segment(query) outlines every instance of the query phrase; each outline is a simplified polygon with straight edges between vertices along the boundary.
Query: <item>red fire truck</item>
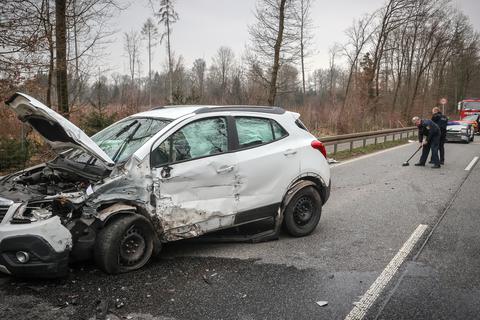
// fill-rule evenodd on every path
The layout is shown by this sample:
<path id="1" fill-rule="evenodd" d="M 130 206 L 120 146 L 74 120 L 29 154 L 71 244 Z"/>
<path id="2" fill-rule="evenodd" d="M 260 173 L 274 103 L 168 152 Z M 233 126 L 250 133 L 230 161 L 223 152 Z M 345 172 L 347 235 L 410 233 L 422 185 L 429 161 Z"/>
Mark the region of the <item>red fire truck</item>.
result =
<path id="1" fill-rule="evenodd" d="M 458 109 L 460 113 L 460 119 L 463 119 L 465 116 L 475 114 L 480 114 L 480 99 L 474 98 L 470 99 L 461 100 L 458 104 Z"/>
<path id="2" fill-rule="evenodd" d="M 458 102 L 458 108 L 460 115 L 460 121 L 471 124 L 474 129 L 474 132 L 478 134 L 480 127 L 480 99 L 476 98 L 468 98 L 470 99 L 465 99 Z"/>

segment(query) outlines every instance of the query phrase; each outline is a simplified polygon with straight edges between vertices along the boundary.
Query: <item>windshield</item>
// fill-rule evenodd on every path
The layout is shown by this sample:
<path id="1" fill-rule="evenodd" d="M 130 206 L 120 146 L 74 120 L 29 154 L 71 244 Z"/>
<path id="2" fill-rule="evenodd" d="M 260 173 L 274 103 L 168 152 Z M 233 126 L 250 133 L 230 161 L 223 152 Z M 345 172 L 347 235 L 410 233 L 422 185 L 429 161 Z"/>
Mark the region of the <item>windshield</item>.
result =
<path id="1" fill-rule="evenodd" d="M 471 101 L 467 102 L 463 102 L 463 108 L 468 109 L 480 109 L 480 101 Z"/>
<path id="2" fill-rule="evenodd" d="M 154 135 L 170 123 L 171 120 L 147 118 L 138 118 L 122 121 L 114 124 L 92 136 L 91 138 L 114 162 L 118 163 L 126 160 L 147 141 Z M 68 158 L 77 162 L 88 163 L 93 160 L 91 156 L 78 150 L 71 153 Z"/>

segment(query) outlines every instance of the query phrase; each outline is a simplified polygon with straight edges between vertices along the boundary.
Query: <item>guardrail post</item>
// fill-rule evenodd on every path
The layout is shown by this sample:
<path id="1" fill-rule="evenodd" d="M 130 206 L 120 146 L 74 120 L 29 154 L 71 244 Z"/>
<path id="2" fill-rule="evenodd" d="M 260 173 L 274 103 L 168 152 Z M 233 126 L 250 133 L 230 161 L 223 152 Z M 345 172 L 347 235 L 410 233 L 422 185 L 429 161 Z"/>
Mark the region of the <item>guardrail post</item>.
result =
<path id="1" fill-rule="evenodd" d="M 337 145 L 339 144 L 335 143 L 334 146 L 334 150 L 333 154 L 336 154 L 337 152 Z"/>
<path id="2" fill-rule="evenodd" d="M 350 144 L 350 153 L 353 149 L 353 141 L 351 141 Z"/>
<path id="3" fill-rule="evenodd" d="M 395 141 L 395 134 L 393 134 L 392 141 Z"/>
<path id="4" fill-rule="evenodd" d="M 363 139 L 363 146 L 365 149 L 366 145 L 366 139 Z"/>

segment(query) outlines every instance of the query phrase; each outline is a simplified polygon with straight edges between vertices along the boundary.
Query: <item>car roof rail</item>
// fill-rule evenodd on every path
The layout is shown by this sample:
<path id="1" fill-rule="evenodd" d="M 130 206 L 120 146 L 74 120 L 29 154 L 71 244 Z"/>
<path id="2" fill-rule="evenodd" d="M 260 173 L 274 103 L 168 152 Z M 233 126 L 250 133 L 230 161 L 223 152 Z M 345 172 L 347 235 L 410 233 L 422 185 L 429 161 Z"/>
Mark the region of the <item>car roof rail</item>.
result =
<path id="1" fill-rule="evenodd" d="M 229 106 L 214 106 L 201 108 L 195 111 L 196 114 L 200 114 L 212 112 L 234 111 L 255 112 L 261 113 L 278 114 L 284 114 L 286 111 L 282 108 L 278 107 L 266 106 L 258 106 L 238 105 L 233 105 Z"/>

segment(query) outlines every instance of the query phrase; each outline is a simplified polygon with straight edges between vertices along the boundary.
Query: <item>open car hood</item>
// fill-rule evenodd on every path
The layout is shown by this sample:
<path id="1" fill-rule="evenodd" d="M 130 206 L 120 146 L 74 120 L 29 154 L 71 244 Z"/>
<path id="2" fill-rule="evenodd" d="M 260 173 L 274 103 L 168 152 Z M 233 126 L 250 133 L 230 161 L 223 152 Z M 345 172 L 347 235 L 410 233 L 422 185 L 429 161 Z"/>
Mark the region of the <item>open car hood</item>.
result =
<path id="1" fill-rule="evenodd" d="M 20 93 L 16 93 L 6 101 L 6 105 L 12 109 L 21 121 L 27 123 L 37 131 L 55 151 L 59 152 L 70 148 L 81 149 L 97 159 L 107 166 L 111 166 L 115 164 L 110 157 L 89 137 L 79 128 L 69 121 L 54 111 L 37 100 L 25 94 Z"/>

